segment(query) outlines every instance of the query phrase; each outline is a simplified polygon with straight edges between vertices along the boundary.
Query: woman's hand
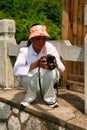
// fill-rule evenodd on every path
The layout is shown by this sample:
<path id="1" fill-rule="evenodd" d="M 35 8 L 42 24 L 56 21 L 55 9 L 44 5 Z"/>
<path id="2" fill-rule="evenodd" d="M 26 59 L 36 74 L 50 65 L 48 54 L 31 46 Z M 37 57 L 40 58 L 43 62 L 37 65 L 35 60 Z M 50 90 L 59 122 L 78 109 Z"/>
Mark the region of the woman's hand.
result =
<path id="1" fill-rule="evenodd" d="M 48 69 L 47 61 L 46 60 L 46 56 L 42 56 L 38 61 L 38 67 L 40 67 L 44 69 Z"/>

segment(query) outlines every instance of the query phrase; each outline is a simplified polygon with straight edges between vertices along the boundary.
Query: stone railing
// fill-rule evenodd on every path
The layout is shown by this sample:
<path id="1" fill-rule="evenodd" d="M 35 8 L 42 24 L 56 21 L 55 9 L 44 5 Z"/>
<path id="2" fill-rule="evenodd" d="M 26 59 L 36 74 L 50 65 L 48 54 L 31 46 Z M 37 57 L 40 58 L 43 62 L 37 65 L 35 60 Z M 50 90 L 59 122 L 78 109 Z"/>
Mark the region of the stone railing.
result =
<path id="1" fill-rule="evenodd" d="M 1 58 L 0 65 L 0 86 L 3 88 L 13 88 L 15 85 L 16 87 L 15 78 L 13 75 L 13 69 L 14 63 L 20 47 L 25 46 L 26 46 L 26 41 L 22 41 L 20 45 L 19 46 L 16 42 L 15 35 L 15 21 L 11 20 L 7 20 L 3 19 L 5 20 L 0 20 L 0 60 Z M 63 59 L 63 60 L 68 61 L 79 61 L 84 62 L 84 47 L 80 46 L 79 47 L 77 46 L 72 46 L 72 44 L 67 40 L 63 40 L 65 41 L 50 41 L 57 49 L 60 55 Z"/>
<path id="2" fill-rule="evenodd" d="M 17 57 L 18 49 L 22 46 L 16 44 L 15 35 L 15 22 L 14 20 L 10 20 L 2 19 L 4 20 L 0 20 L 0 60 L 0 86 L 3 88 L 14 88 L 12 87 L 16 86 L 16 81 L 14 76 L 13 75 L 13 66 L 15 61 L 16 55 Z M 69 61 L 79 61 L 84 62 L 84 83 L 85 91 L 84 89 L 85 95 L 85 112 L 87 115 L 87 34 L 84 39 L 84 47 L 72 46 L 69 41 L 52 41 L 54 45 L 58 50 L 63 59 Z M 84 26 L 87 26 L 87 5 L 85 5 L 84 12 Z"/>
<path id="3" fill-rule="evenodd" d="M 15 38 L 15 22 L 14 20 L 10 20 L 2 19 L 4 20 L 0 20 L 0 60 L 1 58 L 0 63 L 0 86 L 3 88 L 14 88 L 16 85 L 16 81 L 17 81 L 15 77 L 13 75 L 13 68 L 15 61 L 16 57 L 18 53 L 19 48 L 26 45 L 26 41 L 22 41 L 20 45 L 17 45 Z M 87 83 L 87 55 L 86 57 L 87 49 L 87 37 L 85 37 L 85 42 L 84 47 L 82 46 L 72 46 L 70 42 L 68 40 L 60 41 L 51 41 L 57 49 L 60 55 L 63 59 L 63 60 L 72 61 L 77 61 L 77 62 L 79 61 L 84 62 L 84 68 L 85 84 L 85 95 L 87 91 L 86 89 Z M 85 105 L 86 107 L 85 109 L 87 110 L 87 105 Z M 87 97 L 85 96 L 86 97 L 85 102 L 87 99 Z M 86 101 L 85 104 L 87 104 Z"/>
<path id="4" fill-rule="evenodd" d="M 5 87 L 14 87 L 14 79 L 12 71 L 13 67 L 12 64 L 13 62 L 11 58 L 9 58 L 7 50 L 8 45 L 16 45 L 15 34 L 15 22 L 14 20 L 10 20 L 2 19 L 4 20 L 0 20 L 0 86 L 4 88 Z"/>

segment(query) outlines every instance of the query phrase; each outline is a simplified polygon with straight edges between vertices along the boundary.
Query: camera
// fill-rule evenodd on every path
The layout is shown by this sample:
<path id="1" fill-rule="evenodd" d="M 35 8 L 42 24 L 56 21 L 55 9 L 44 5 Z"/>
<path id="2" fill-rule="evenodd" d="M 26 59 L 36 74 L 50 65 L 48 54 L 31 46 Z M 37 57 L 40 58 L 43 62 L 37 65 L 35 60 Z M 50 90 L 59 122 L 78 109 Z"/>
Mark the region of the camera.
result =
<path id="1" fill-rule="evenodd" d="M 47 65 L 48 65 L 48 69 L 51 70 L 55 69 L 55 66 L 56 60 L 55 56 L 54 56 L 50 54 L 49 53 L 46 57 Z"/>

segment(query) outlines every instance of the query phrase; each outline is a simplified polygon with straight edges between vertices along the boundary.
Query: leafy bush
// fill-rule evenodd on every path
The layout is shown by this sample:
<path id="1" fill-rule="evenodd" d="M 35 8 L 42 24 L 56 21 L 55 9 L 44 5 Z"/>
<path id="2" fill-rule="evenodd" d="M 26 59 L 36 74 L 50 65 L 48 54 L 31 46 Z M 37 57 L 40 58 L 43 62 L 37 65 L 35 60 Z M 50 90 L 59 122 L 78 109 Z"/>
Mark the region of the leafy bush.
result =
<path id="1" fill-rule="evenodd" d="M 59 40 L 61 37 L 61 8 L 62 8 L 61 4 L 61 0 L 43 0 L 12 0 L 0 0 L 0 10 L 1 8 L 0 15 L 0 19 L 14 19 L 16 23 L 16 38 L 18 45 L 22 40 L 26 40 L 28 39 L 28 35 L 29 29 L 31 25 L 37 23 L 41 23 L 46 24 L 48 33 L 49 33 L 51 37 L 49 38 L 52 40 Z"/>

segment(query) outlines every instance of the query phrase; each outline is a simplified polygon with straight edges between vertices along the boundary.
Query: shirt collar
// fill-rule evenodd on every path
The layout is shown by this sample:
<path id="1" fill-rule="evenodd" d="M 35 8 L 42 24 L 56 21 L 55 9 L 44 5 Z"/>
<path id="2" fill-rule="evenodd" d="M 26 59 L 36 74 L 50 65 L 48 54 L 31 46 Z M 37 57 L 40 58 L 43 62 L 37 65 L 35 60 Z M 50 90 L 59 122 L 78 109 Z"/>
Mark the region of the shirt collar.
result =
<path id="1" fill-rule="evenodd" d="M 32 43 L 28 48 L 28 56 L 34 55 L 39 55 L 43 53 L 44 51 L 44 46 L 42 49 L 39 54 L 36 53 L 33 48 Z"/>

